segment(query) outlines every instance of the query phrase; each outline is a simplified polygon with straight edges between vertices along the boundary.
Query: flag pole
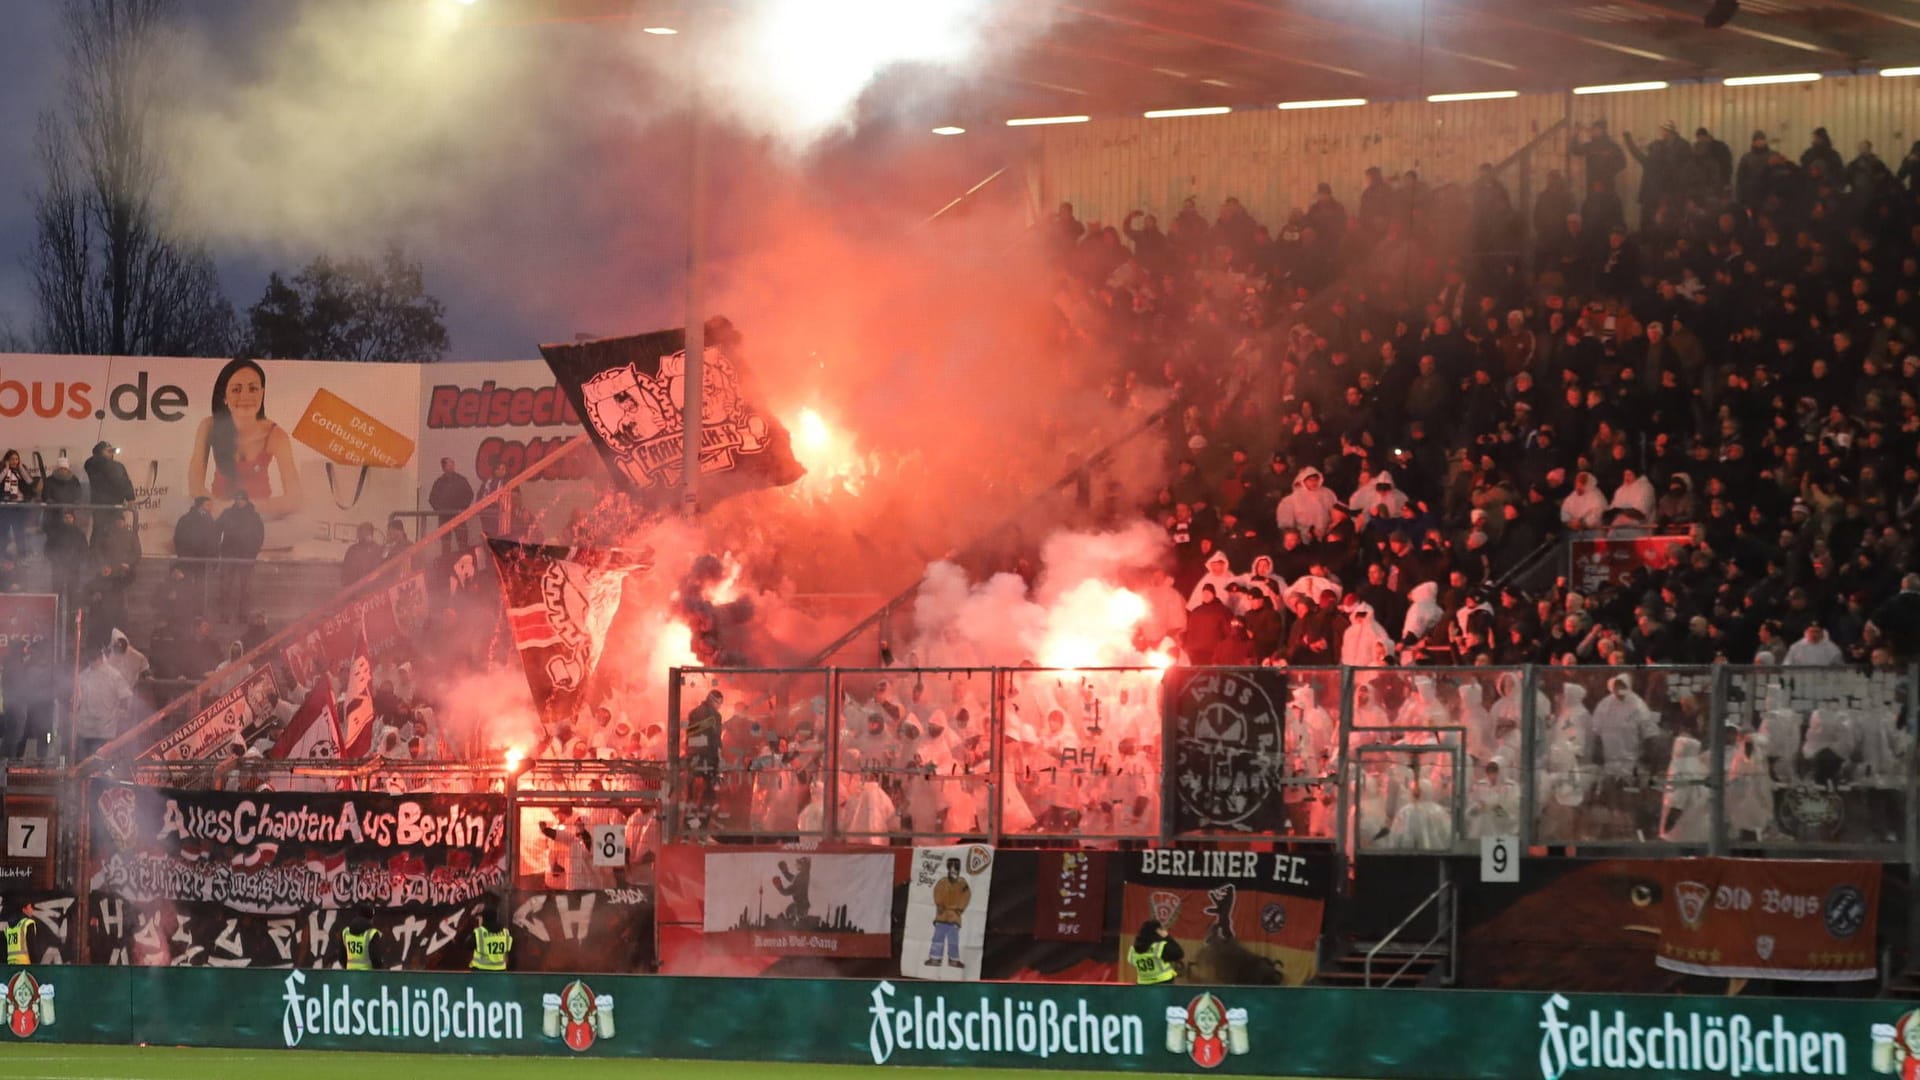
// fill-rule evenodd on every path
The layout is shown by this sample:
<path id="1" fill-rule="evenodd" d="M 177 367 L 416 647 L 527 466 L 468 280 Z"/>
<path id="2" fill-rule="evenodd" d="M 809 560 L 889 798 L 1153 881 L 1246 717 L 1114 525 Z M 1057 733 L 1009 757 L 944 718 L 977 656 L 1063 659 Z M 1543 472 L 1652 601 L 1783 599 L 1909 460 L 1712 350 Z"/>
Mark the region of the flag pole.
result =
<path id="1" fill-rule="evenodd" d="M 703 375 L 705 343 L 705 321 L 702 276 L 705 243 L 706 177 L 706 135 L 700 95 L 698 59 L 702 42 L 699 37 L 697 7 L 689 10 L 687 32 L 683 39 L 689 74 L 690 108 L 689 115 L 689 184 L 686 286 L 685 351 L 683 409 L 682 511 L 689 519 L 698 513 Z"/>

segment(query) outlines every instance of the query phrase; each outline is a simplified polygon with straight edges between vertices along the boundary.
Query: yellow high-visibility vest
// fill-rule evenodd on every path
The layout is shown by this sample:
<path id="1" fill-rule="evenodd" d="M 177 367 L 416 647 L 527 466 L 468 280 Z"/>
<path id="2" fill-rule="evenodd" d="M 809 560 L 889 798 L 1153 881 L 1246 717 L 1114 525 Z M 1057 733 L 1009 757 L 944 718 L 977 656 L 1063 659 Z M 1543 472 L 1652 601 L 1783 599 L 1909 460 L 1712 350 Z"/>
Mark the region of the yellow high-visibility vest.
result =
<path id="1" fill-rule="evenodd" d="M 27 947 L 27 933 L 36 921 L 29 917 L 24 917 L 12 924 L 0 924 L 0 937 L 4 938 L 5 963 L 14 966 L 26 966 L 31 962 Z"/>
<path id="2" fill-rule="evenodd" d="M 496 972 L 506 971 L 507 960 L 512 944 L 512 936 L 509 930 L 491 931 L 482 926 L 474 930 L 474 951 L 470 966 L 473 970 Z"/>
<path id="3" fill-rule="evenodd" d="M 1168 982 L 1176 978 L 1177 972 L 1173 965 L 1165 960 L 1163 956 L 1167 941 L 1161 940 L 1153 943 L 1145 953 L 1129 948 L 1127 958 L 1136 973 L 1137 984 L 1152 985 Z"/>
<path id="4" fill-rule="evenodd" d="M 380 932 L 376 929 L 371 928 L 362 932 L 356 932 L 350 929 L 343 930 L 341 935 L 345 950 L 347 970 L 371 970 L 370 948 L 372 941 Z"/>

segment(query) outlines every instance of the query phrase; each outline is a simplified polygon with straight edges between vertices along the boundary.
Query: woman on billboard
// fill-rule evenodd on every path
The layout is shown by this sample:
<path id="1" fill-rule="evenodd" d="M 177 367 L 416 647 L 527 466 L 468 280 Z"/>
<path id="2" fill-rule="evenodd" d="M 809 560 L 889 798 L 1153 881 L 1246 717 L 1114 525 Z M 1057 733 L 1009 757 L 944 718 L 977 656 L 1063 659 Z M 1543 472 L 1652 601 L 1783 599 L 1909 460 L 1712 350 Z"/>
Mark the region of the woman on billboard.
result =
<path id="1" fill-rule="evenodd" d="M 264 517 L 284 517 L 297 512 L 304 502 L 303 487 L 294 463 L 289 433 L 267 418 L 264 408 L 266 378 L 262 366 L 245 358 L 233 360 L 223 367 L 214 384 L 210 416 L 199 424 L 187 478 L 190 497 L 212 496 L 218 508 L 228 505 L 236 492 L 244 491 Z M 209 458 L 214 466 L 211 487 L 207 480 Z M 272 478 L 278 476 L 279 493 L 274 494 Z"/>

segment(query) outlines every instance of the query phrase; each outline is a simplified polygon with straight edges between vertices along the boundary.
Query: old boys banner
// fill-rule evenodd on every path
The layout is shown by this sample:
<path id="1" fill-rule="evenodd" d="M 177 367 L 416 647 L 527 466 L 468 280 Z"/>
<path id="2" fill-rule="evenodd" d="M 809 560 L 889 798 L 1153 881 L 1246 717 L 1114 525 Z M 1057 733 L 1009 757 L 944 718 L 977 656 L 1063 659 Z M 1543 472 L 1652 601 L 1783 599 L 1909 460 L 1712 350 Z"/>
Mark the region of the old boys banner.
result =
<path id="1" fill-rule="evenodd" d="M 881 957 L 889 956 L 895 856 L 890 852 L 839 854 L 708 852 L 705 856 L 704 932 L 732 948 L 770 955 Z"/>
<path id="2" fill-rule="evenodd" d="M 1199 983 L 1258 983 L 1269 980 L 1297 986 L 1311 979 L 1331 873 L 1329 856 L 1190 849 L 1151 849 L 1127 854 L 1120 956 L 1122 967 L 1135 930 L 1149 919 L 1158 920 L 1182 946 L 1186 957 L 1181 965 L 1185 981 Z"/>
<path id="3" fill-rule="evenodd" d="M 1877 976 L 1877 915 L 1882 867 L 1878 862 L 1711 858 L 1669 860 L 1656 964 L 1661 968 L 1696 975 L 1842 982 Z"/>
<path id="4" fill-rule="evenodd" d="M 947 981 L 977 980 L 981 973 L 981 953 L 987 925 L 989 893 L 993 874 L 994 849 L 984 844 L 915 847 L 912 851 L 907 911 L 902 941 L 901 971 L 904 976 Z"/>
<path id="5" fill-rule="evenodd" d="M 495 561 L 509 625 L 536 703 L 545 717 L 572 717 L 597 665 L 610 626 L 619 607 L 622 587 L 627 576 L 642 565 L 617 551 L 575 547 L 530 545 L 493 537 L 488 541 Z"/>
<path id="6" fill-rule="evenodd" d="M 611 474 L 632 491 L 655 502 L 681 487 L 686 349 L 684 330 L 674 330 L 567 345 L 542 345 L 541 352 L 582 418 Z M 788 434 L 779 422 L 753 400 L 742 371 L 740 334 L 722 317 L 708 320 L 701 382 L 700 493 L 708 501 L 755 489 L 792 483 L 805 472 L 792 455 Z"/>
<path id="7" fill-rule="evenodd" d="M 1284 724 L 1287 680 L 1278 669 L 1208 669 L 1178 668 L 1169 670 L 1162 683 L 1163 709 L 1168 725 L 1165 769 L 1173 833 L 1286 833 Z"/>
<path id="8" fill-rule="evenodd" d="M 101 782 L 90 789 L 94 802 L 90 889 L 135 901 L 196 901 L 218 903 L 237 911 L 283 913 L 318 907 L 464 903 L 500 889 L 507 880 L 504 797 L 484 794 L 385 795 L 368 793 L 230 792 L 177 790 Z"/>

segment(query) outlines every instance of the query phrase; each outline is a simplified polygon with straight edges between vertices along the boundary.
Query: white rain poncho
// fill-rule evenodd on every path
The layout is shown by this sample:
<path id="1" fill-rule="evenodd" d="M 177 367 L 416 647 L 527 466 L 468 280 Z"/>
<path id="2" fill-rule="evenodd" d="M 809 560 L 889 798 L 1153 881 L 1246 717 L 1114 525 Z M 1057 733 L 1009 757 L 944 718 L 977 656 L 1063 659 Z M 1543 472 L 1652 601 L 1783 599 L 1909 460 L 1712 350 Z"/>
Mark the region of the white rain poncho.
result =
<path id="1" fill-rule="evenodd" d="M 1668 769 L 1660 823 L 1660 838 L 1671 843 L 1700 844 L 1711 840 L 1711 797 L 1708 786 L 1709 766 L 1699 740 L 1690 736 L 1679 736 L 1674 739 L 1672 758 Z"/>
<path id="2" fill-rule="evenodd" d="M 1453 837 L 1452 819 L 1447 807 L 1428 797 L 1423 785 L 1416 784 L 1409 800 L 1396 814 L 1389 832 L 1388 845 L 1394 849 L 1425 851 L 1445 850 L 1451 846 Z"/>
<path id="3" fill-rule="evenodd" d="M 1658 732 L 1657 721 L 1641 697 L 1633 691 L 1626 675 L 1616 675 L 1608 680 L 1609 693 L 1592 709 L 1592 723 L 1601 758 L 1603 773 L 1607 778 L 1617 780 L 1629 779 L 1637 773 L 1644 742 Z"/>

